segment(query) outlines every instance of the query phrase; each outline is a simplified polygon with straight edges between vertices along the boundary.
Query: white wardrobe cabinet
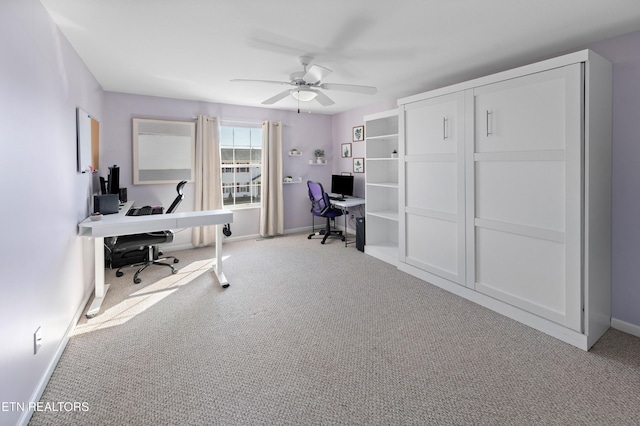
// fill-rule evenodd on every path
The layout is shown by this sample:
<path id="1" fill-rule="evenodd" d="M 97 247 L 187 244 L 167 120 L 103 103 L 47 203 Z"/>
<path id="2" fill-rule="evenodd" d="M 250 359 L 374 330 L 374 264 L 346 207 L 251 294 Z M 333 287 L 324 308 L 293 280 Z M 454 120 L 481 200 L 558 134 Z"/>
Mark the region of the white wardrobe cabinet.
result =
<path id="1" fill-rule="evenodd" d="M 588 50 L 568 55 L 404 99 L 399 100 L 400 139 L 399 268 L 579 347 L 587 350 L 610 326 L 611 223 L 611 64 Z"/>

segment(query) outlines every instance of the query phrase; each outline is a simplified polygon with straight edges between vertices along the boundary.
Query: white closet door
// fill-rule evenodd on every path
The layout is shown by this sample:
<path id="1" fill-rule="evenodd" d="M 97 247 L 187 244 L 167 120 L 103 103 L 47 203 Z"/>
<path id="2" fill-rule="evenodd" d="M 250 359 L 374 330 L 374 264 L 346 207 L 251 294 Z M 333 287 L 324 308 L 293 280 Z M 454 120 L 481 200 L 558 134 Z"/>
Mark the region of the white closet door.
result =
<path id="1" fill-rule="evenodd" d="M 469 235 L 468 255 L 476 261 L 468 265 L 468 285 L 479 291 L 578 331 L 582 331 L 582 302 L 581 241 L 583 224 L 582 209 L 583 196 L 582 65 L 576 64 L 473 89 L 474 118 L 472 138 L 467 141 L 467 149 L 473 150 L 473 156 L 468 158 L 469 172 L 474 177 L 467 192 L 467 203 L 475 209 L 467 224 Z"/>
<path id="2" fill-rule="evenodd" d="M 404 183 L 401 201 L 404 216 L 401 225 L 400 259 L 406 263 L 460 284 L 465 285 L 464 246 L 465 242 L 464 227 L 464 93 L 460 92 L 410 104 L 404 106 L 404 139 L 402 172 Z"/>

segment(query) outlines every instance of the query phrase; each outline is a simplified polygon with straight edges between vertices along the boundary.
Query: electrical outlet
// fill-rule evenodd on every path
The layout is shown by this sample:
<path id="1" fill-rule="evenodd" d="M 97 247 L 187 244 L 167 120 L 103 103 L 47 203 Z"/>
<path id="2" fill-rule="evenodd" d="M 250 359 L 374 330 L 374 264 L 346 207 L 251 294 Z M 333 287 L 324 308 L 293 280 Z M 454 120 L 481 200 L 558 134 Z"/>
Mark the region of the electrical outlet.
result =
<path id="1" fill-rule="evenodd" d="M 37 354 L 42 345 L 42 331 L 41 327 L 38 327 L 38 328 L 34 333 L 33 337 L 34 341 L 34 355 Z"/>

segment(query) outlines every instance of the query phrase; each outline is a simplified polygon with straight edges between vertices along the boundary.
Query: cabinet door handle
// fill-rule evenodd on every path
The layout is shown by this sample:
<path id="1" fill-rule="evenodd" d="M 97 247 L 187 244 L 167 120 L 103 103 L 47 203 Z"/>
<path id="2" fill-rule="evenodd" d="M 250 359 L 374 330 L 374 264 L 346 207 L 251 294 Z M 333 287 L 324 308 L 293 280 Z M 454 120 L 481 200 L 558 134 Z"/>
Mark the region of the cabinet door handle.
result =
<path id="1" fill-rule="evenodd" d="M 448 139 L 448 135 L 447 128 L 448 121 L 447 117 L 443 117 L 443 138 L 444 140 Z"/>
<path id="2" fill-rule="evenodd" d="M 493 113 L 489 110 L 487 110 L 486 113 L 486 136 L 489 137 L 492 133 L 490 130 L 490 118 L 492 114 Z"/>

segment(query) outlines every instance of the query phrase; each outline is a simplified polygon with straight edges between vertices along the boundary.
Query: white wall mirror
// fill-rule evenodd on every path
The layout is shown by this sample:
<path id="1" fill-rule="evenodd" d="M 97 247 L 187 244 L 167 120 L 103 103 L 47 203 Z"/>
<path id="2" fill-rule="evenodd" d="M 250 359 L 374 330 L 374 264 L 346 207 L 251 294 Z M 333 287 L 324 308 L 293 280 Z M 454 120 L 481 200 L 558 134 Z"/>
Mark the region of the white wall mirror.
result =
<path id="1" fill-rule="evenodd" d="M 195 164 L 195 122 L 171 121 L 133 118 L 133 181 L 135 185 L 144 184 L 177 183 L 183 180 L 193 181 L 193 176 Z"/>

